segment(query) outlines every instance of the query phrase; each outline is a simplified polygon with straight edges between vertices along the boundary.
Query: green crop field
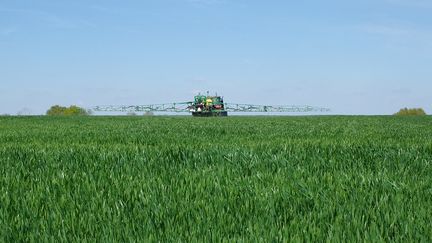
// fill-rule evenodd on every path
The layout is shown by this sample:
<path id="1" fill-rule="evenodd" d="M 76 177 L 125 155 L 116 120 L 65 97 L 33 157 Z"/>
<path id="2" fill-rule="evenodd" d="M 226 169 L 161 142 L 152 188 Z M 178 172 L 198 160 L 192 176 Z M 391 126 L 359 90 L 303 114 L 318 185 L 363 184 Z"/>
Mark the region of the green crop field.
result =
<path id="1" fill-rule="evenodd" d="M 164 117 L 0 117 L 0 241 L 12 242 L 23 241 L 37 242 L 42 241 L 127 241 L 265 241 L 370 241 L 431 242 L 432 236 L 432 117 L 240 117 L 216 118 Z"/>

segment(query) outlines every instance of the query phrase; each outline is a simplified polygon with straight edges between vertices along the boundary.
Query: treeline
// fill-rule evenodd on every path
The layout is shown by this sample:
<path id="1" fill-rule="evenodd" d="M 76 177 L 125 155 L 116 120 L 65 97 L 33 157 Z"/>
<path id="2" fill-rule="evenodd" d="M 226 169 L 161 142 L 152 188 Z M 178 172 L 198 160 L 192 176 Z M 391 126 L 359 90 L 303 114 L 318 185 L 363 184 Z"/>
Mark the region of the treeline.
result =
<path id="1" fill-rule="evenodd" d="M 53 106 L 46 112 L 46 115 L 51 116 L 84 116 L 89 115 L 92 113 L 91 112 L 83 108 L 73 105 L 69 107 L 65 107 L 57 105 Z"/>
<path id="2" fill-rule="evenodd" d="M 51 116 L 84 116 L 91 115 L 91 110 L 87 110 L 83 108 L 73 105 L 69 107 L 65 107 L 57 105 L 53 105 L 46 113 L 46 115 Z M 398 112 L 393 115 L 397 116 L 423 116 L 427 115 L 423 108 L 403 108 L 398 111 Z M 151 116 L 154 114 L 151 112 L 147 112 L 143 115 L 146 116 Z M 126 115 L 130 116 L 136 116 L 137 114 L 133 112 L 131 112 Z M 6 114 L 2 115 L 0 116 L 5 116 Z"/>
<path id="3" fill-rule="evenodd" d="M 426 112 L 421 108 L 402 108 L 404 109 L 399 109 L 401 110 L 393 115 L 400 116 L 422 116 L 426 115 Z"/>

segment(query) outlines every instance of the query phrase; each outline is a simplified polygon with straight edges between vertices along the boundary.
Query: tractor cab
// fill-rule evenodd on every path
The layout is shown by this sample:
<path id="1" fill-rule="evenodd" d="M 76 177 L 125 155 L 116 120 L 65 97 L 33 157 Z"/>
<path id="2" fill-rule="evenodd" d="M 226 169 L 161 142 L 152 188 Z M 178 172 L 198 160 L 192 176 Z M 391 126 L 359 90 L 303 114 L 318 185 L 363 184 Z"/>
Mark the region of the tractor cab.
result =
<path id="1" fill-rule="evenodd" d="M 194 97 L 194 102 L 190 109 L 192 112 L 193 116 L 227 116 L 227 112 L 225 110 L 224 106 L 223 97 L 219 96 L 215 96 L 203 95 L 200 94 Z"/>

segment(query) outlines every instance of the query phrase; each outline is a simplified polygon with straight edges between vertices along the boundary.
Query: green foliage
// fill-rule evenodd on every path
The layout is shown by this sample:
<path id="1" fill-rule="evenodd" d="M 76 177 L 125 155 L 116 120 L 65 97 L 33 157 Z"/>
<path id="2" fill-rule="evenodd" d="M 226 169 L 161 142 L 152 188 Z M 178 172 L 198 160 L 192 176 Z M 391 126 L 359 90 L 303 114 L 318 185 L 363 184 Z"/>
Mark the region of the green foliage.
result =
<path id="1" fill-rule="evenodd" d="M 88 115 L 91 113 L 83 108 L 73 105 L 69 107 L 64 107 L 57 105 L 53 106 L 45 113 L 49 116 L 79 116 Z"/>
<path id="2" fill-rule="evenodd" d="M 413 108 L 409 109 L 407 108 L 403 108 L 398 112 L 393 115 L 404 116 L 422 116 L 426 115 L 426 112 L 421 108 Z"/>
<path id="3" fill-rule="evenodd" d="M 197 119 L 186 117 L 90 117 L 16 117 L 0 118 L 0 242 L 113 242 L 222 242 L 429 242 L 432 238 L 430 223 L 432 207 L 432 117 L 415 117 L 408 119 L 397 117 L 229 117 L 225 119 Z"/>

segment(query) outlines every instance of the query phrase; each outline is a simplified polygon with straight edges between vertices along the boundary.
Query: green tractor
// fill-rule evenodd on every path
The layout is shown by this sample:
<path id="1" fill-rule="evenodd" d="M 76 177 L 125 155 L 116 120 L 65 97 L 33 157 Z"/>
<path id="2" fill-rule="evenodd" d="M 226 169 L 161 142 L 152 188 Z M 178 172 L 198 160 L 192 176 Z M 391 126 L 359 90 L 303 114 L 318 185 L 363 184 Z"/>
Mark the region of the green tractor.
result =
<path id="1" fill-rule="evenodd" d="M 193 116 L 198 117 L 206 117 L 223 116 L 227 116 L 228 114 L 225 108 L 223 97 L 219 96 L 215 96 L 203 95 L 200 94 L 196 96 L 195 95 L 193 105 L 189 106 L 189 110 L 191 111 Z"/>

